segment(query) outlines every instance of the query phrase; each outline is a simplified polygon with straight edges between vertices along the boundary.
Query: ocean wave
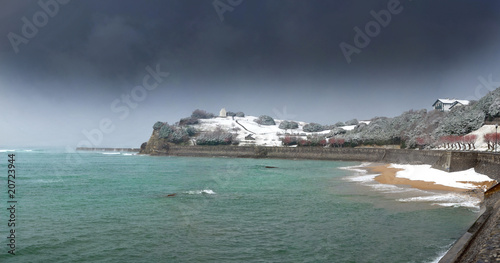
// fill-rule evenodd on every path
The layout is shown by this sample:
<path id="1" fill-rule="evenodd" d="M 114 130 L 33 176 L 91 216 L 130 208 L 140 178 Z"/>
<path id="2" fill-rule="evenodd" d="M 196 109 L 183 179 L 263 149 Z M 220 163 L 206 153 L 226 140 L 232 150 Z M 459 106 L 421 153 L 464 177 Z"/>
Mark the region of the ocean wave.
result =
<path id="1" fill-rule="evenodd" d="M 121 155 L 130 156 L 135 155 L 137 154 L 131 153 L 124 153 Z"/>
<path id="2" fill-rule="evenodd" d="M 375 183 L 373 184 L 369 184 L 371 185 L 369 186 L 378 191 L 386 193 L 400 193 L 411 192 L 419 189 L 405 187 L 395 186 L 397 185 Z"/>
<path id="3" fill-rule="evenodd" d="M 0 149 L 0 153 L 7 152 L 12 152 L 17 150 L 11 149 Z"/>
<path id="4" fill-rule="evenodd" d="M 355 182 L 373 182 L 375 177 L 379 175 L 375 174 L 362 174 L 364 175 L 359 175 L 346 177 L 347 180 Z"/>
<path id="5" fill-rule="evenodd" d="M 194 195 L 205 194 L 212 195 L 216 194 L 213 190 L 209 189 L 206 189 L 202 190 L 195 190 L 183 192 L 186 194 Z"/>
<path id="6" fill-rule="evenodd" d="M 367 162 L 365 162 L 359 165 L 351 166 L 339 167 L 339 169 L 346 170 L 363 171 L 365 170 L 357 169 L 355 168 L 360 168 L 365 167 L 371 165 L 371 163 Z"/>
<path id="7" fill-rule="evenodd" d="M 453 243 L 451 244 L 445 248 L 440 252 L 439 253 L 437 257 L 433 259 L 428 263 L 439 263 L 439 262 L 446 254 L 449 250 L 449 247 L 451 247 Z"/>
<path id="8" fill-rule="evenodd" d="M 398 199 L 398 201 L 403 202 L 428 202 L 432 204 L 432 205 L 436 205 L 448 207 L 459 207 L 478 208 L 480 203 L 480 199 L 475 197 L 470 196 L 465 194 L 450 193 L 448 194 L 443 194 L 427 196 L 422 196 L 406 198 Z"/>
<path id="9" fill-rule="evenodd" d="M 37 183 L 46 184 L 62 182 L 64 181 L 60 179 L 35 179 L 33 180 L 26 180 L 27 183 Z"/>
<path id="10" fill-rule="evenodd" d="M 118 152 L 104 152 L 101 154 L 108 155 L 118 155 L 122 153 Z"/>

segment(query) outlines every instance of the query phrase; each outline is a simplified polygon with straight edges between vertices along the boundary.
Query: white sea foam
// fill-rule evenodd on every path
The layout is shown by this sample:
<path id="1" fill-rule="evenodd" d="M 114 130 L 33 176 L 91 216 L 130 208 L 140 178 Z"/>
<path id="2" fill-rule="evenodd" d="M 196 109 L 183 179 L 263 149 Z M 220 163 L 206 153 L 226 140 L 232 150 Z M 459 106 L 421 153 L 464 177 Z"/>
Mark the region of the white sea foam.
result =
<path id="1" fill-rule="evenodd" d="M 350 176 L 346 178 L 347 180 L 355 182 L 373 182 L 375 177 L 378 175 L 376 174 L 361 174 L 361 173 L 359 174 L 354 176 Z"/>
<path id="2" fill-rule="evenodd" d="M 401 186 L 387 184 L 373 183 L 374 184 L 370 184 L 369 186 L 378 191 L 386 193 L 402 193 L 414 191 L 419 189 L 417 189 L 404 187 L 399 187 Z"/>
<path id="3" fill-rule="evenodd" d="M 118 152 L 104 152 L 101 154 L 110 155 L 118 155 L 122 153 Z"/>
<path id="4" fill-rule="evenodd" d="M 206 189 L 202 190 L 197 190 L 187 191 L 184 193 L 192 195 L 205 194 L 212 195 L 216 194 L 213 190 L 209 189 Z"/>
<path id="5" fill-rule="evenodd" d="M 436 258 L 435 258 L 431 261 L 428 263 L 438 263 L 446 254 L 449 250 L 449 248 L 445 248 L 447 249 L 442 250 Z M 451 247 L 451 244 L 450 245 Z"/>
<path id="6" fill-rule="evenodd" d="M 122 155 L 128 156 L 135 155 L 137 154 L 129 153 L 123 153 Z"/>
<path id="7" fill-rule="evenodd" d="M 356 168 L 360 168 L 365 167 L 370 165 L 372 163 L 366 162 L 363 163 L 359 165 L 353 166 L 339 167 L 339 169 L 347 170 L 351 170 L 358 171 L 367 172 L 364 170 L 358 169 Z"/>
<path id="8" fill-rule="evenodd" d="M 12 152 L 16 150 L 12 149 L 0 149 L 0 153 L 7 152 Z"/>
<path id="9" fill-rule="evenodd" d="M 477 208 L 480 203 L 480 199 L 475 197 L 470 196 L 466 194 L 454 193 L 449 193 L 447 194 L 442 194 L 426 196 L 421 196 L 406 198 L 398 199 L 398 201 L 403 202 L 425 202 L 433 204 L 431 205 L 436 205 L 448 207 L 462 207 Z"/>
<path id="10" fill-rule="evenodd" d="M 27 182 L 35 183 L 48 184 L 62 182 L 64 181 L 60 179 L 36 179 L 34 180 L 27 180 Z"/>

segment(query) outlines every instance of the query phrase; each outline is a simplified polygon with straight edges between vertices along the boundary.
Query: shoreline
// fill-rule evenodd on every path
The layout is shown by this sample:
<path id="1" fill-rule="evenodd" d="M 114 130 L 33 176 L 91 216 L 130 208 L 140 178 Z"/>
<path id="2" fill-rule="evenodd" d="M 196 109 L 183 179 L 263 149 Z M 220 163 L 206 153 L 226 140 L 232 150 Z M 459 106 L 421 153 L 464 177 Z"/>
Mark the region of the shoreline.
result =
<path id="1" fill-rule="evenodd" d="M 488 189 L 497 183 L 495 180 L 491 181 L 473 182 L 466 182 L 458 181 L 460 182 L 475 185 L 475 188 L 470 189 L 455 187 L 439 184 L 433 181 L 415 180 L 400 177 L 396 176 L 399 171 L 404 171 L 404 169 L 397 168 L 391 167 L 390 168 L 391 164 L 383 164 L 376 163 L 363 167 L 359 167 L 370 173 L 377 174 L 374 180 L 382 184 L 399 185 L 403 185 L 422 190 L 431 190 L 466 193 L 469 192 L 474 192 L 481 189 Z"/>
<path id="2" fill-rule="evenodd" d="M 397 172 L 404 170 L 390 167 L 390 164 L 384 164 L 382 165 L 370 166 L 366 167 L 367 171 L 372 173 L 379 174 L 373 179 L 381 184 L 400 185 L 404 185 L 408 186 L 422 190 L 439 190 L 443 191 L 464 192 L 464 189 L 455 188 L 436 184 L 432 182 L 428 182 L 419 180 L 412 180 L 405 178 L 397 178 Z"/>

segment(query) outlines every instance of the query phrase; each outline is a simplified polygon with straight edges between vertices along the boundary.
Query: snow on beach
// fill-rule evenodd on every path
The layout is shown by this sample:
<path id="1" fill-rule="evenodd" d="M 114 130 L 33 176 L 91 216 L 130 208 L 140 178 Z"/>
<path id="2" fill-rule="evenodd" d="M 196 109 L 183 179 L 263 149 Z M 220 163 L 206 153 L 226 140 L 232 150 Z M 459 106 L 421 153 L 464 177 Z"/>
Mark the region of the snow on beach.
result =
<path id="1" fill-rule="evenodd" d="M 485 175 L 477 173 L 473 168 L 464 171 L 452 172 L 451 173 L 431 168 L 431 165 L 413 165 L 391 164 L 390 168 L 403 169 L 403 170 L 397 172 L 396 177 L 429 182 L 455 188 L 468 189 L 474 189 L 478 186 L 471 183 L 473 182 L 489 182 L 494 180 Z"/>
<path id="2" fill-rule="evenodd" d="M 386 184 L 377 182 L 375 178 L 381 174 L 368 172 L 367 166 L 372 166 L 368 162 L 357 166 L 343 167 L 339 169 L 351 170 L 356 174 L 346 177 L 345 179 L 352 182 L 367 186 L 375 191 L 385 195 L 392 199 L 402 203 L 411 202 L 427 203 L 433 205 L 448 207 L 462 207 L 478 209 L 481 201 L 478 197 L 462 192 L 454 192 L 456 191 L 447 192 L 421 189 L 400 185 Z M 403 165 L 393 164 L 388 167 L 404 170 L 397 172 L 395 177 L 405 178 L 411 180 L 419 180 L 448 186 L 466 190 L 478 188 L 477 186 L 466 182 L 476 182 L 493 181 L 492 179 L 484 175 L 477 173 L 472 169 L 460 172 L 449 173 L 431 168 L 431 165 Z"/>

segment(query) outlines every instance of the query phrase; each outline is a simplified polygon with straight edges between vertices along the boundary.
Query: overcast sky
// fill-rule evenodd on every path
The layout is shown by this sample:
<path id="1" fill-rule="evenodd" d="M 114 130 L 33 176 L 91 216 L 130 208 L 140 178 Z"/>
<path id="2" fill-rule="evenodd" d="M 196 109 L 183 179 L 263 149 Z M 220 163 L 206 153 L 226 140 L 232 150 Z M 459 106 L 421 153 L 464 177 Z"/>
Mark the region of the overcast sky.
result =
<path id="1" fill-rule="evenodd" d="M 369 119 L 378 116 L 395 116 L 409 109 L 430 109 L 436 98 L 454 98 L 470 99 L 486 93 L 488 86 L 500 85 L 500 1 L 447 0 L 439 1 L 384 0 L 378 1 L 274 0 L 153 0 L 147 1 L 57 0 L 0 0 L 0 148 L 22 146 L 64 146 L 75 147 L 85 141 L 100 147 L 137 147 L 149 138 L 155 121 L 174 123 L 199 108 L 216 114 L 223 107 L 230 111 L 241 111 L 254 116 L 265 114 L 277 118 L 329 124 L 354 118 Z"/>

